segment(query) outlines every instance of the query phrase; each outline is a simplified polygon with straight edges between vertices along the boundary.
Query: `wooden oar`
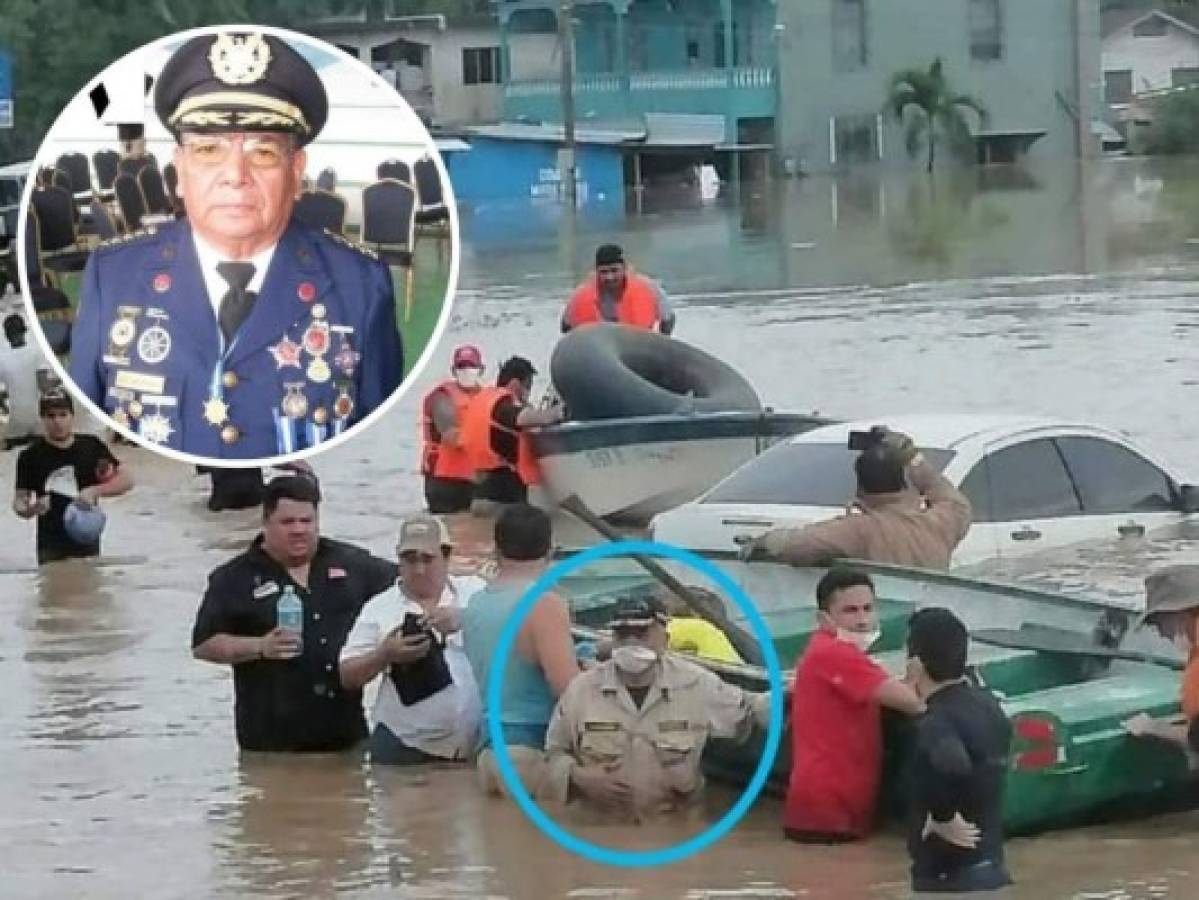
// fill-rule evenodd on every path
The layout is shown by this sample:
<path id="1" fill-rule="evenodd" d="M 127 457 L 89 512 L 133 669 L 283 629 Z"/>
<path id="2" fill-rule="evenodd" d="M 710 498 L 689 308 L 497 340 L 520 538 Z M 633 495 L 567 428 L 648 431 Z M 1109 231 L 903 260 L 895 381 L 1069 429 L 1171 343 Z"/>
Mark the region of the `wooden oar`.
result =
<path id="1" fill-rule="evenodd" d="M 641 554 L 634 554 L 633 558 L 653 577 L 684 602 L 701 618 L 711 623 L 722 631 L 745 662 L 759 666 L 764 665 L 764 656 L 758 643 L 754 636 L 728 619 L 723 610 L 718 614 L 699 603 L 686 586 L 652 558 Z M 559 502 L 559 506 L 578 518 L 606 538 L 614 542 L 625 540 L 624 536 L 598 516 L 576 495 L 572 494 Z"/>
<path id="2" fill-rule="evenodd" d="M 971 632 L 971 638 L 980 642 L 1001 647 L 1064 655 L 1138 662 L 1160 665 L 1179 670 L 1184 669 L 1184 663 L 1180 660 L 1156 655 L 1087 644 L 1084 637 L 1064 630 L 1041 628 L 1026 628 L 1022 629 L 984 629 Z"/>

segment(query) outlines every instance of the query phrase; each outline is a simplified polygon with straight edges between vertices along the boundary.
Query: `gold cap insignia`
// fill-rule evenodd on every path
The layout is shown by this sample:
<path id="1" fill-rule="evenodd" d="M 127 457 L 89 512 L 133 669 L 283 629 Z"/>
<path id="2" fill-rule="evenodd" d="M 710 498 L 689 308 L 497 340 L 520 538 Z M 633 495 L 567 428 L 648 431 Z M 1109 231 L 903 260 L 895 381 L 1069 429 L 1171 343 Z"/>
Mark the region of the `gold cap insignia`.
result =
<path id="1" fill-rule="evenodd" d="M 271 53 L 268 45 L 261 34 L 252 33 L 247 35 L 217 34 L 208 56 L 214 77 L 226 84 L 235 85 L 251 84 L 263 79 L 271 59 Z"/>

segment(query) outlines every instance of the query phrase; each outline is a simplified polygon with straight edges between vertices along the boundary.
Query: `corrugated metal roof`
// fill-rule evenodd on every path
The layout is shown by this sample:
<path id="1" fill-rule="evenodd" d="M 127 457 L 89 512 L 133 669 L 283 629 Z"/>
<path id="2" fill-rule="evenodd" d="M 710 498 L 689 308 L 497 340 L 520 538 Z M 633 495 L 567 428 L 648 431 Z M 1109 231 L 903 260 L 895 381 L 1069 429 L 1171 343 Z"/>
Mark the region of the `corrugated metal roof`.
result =
<path id="1" fill-rule="evenodd" d="M 700 114 L 646 113 L 644 117 L 646 125 L 646 136 L 643 143 L 650 146 L 701 147 L 712 147 L 724 144 L 726 140 L 725 119 L 724 115 Z"/>

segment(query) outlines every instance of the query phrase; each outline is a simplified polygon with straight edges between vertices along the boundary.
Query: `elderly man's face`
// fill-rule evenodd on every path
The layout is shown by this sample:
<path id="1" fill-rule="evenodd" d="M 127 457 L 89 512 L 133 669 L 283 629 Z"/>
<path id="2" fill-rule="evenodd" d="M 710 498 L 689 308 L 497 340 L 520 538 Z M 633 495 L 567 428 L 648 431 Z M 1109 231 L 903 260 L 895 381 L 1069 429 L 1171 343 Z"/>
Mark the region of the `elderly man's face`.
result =
<path id="1" fill-rule="evenodd" d="M 178 178 L 178 190 L 186 208 L 189 221 L 202 238 L 231 256 L 245 258 L 275 243 L 286 228 L 296 199 L 306 163 L 306 154 L 301 150 L 294 150 L 291 137 L 283 134 L 204 134 L 184 133 L 174 155 Z"/>

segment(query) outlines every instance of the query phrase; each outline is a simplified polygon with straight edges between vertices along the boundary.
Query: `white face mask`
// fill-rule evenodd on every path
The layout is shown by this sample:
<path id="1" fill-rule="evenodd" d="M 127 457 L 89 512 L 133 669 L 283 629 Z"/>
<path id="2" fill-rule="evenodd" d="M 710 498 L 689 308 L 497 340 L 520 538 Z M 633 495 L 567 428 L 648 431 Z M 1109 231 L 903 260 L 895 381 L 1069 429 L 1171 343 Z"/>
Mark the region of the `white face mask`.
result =
<path id="1" fill-rule="evenodd" d="M 644 673 L 657 662 L 658 654 L 650 648 L 640 645 L 625 645 L 612 649 L 612 659 L 617 668 L 629 675 L 639 675 Z"/>
<path id="2" fill-rule="evenodd" d="M 852 631 L 847 629 L 839 628 L 837 634 L 839 639 L 855 645 L 864 652 L 868 651 L 871 646 L 878 641 L 881 636 L 881 630 L 877 628 L 867 632 Z"/>
<path id="3" fill-rule="evenodd" d="M 454 374 L 455 379 L 459 386 L 465 389 L 471 389 L 479 386 L 481 382 L 481 370 L 473 368 L 462 368 L 456 370 Z"/>

